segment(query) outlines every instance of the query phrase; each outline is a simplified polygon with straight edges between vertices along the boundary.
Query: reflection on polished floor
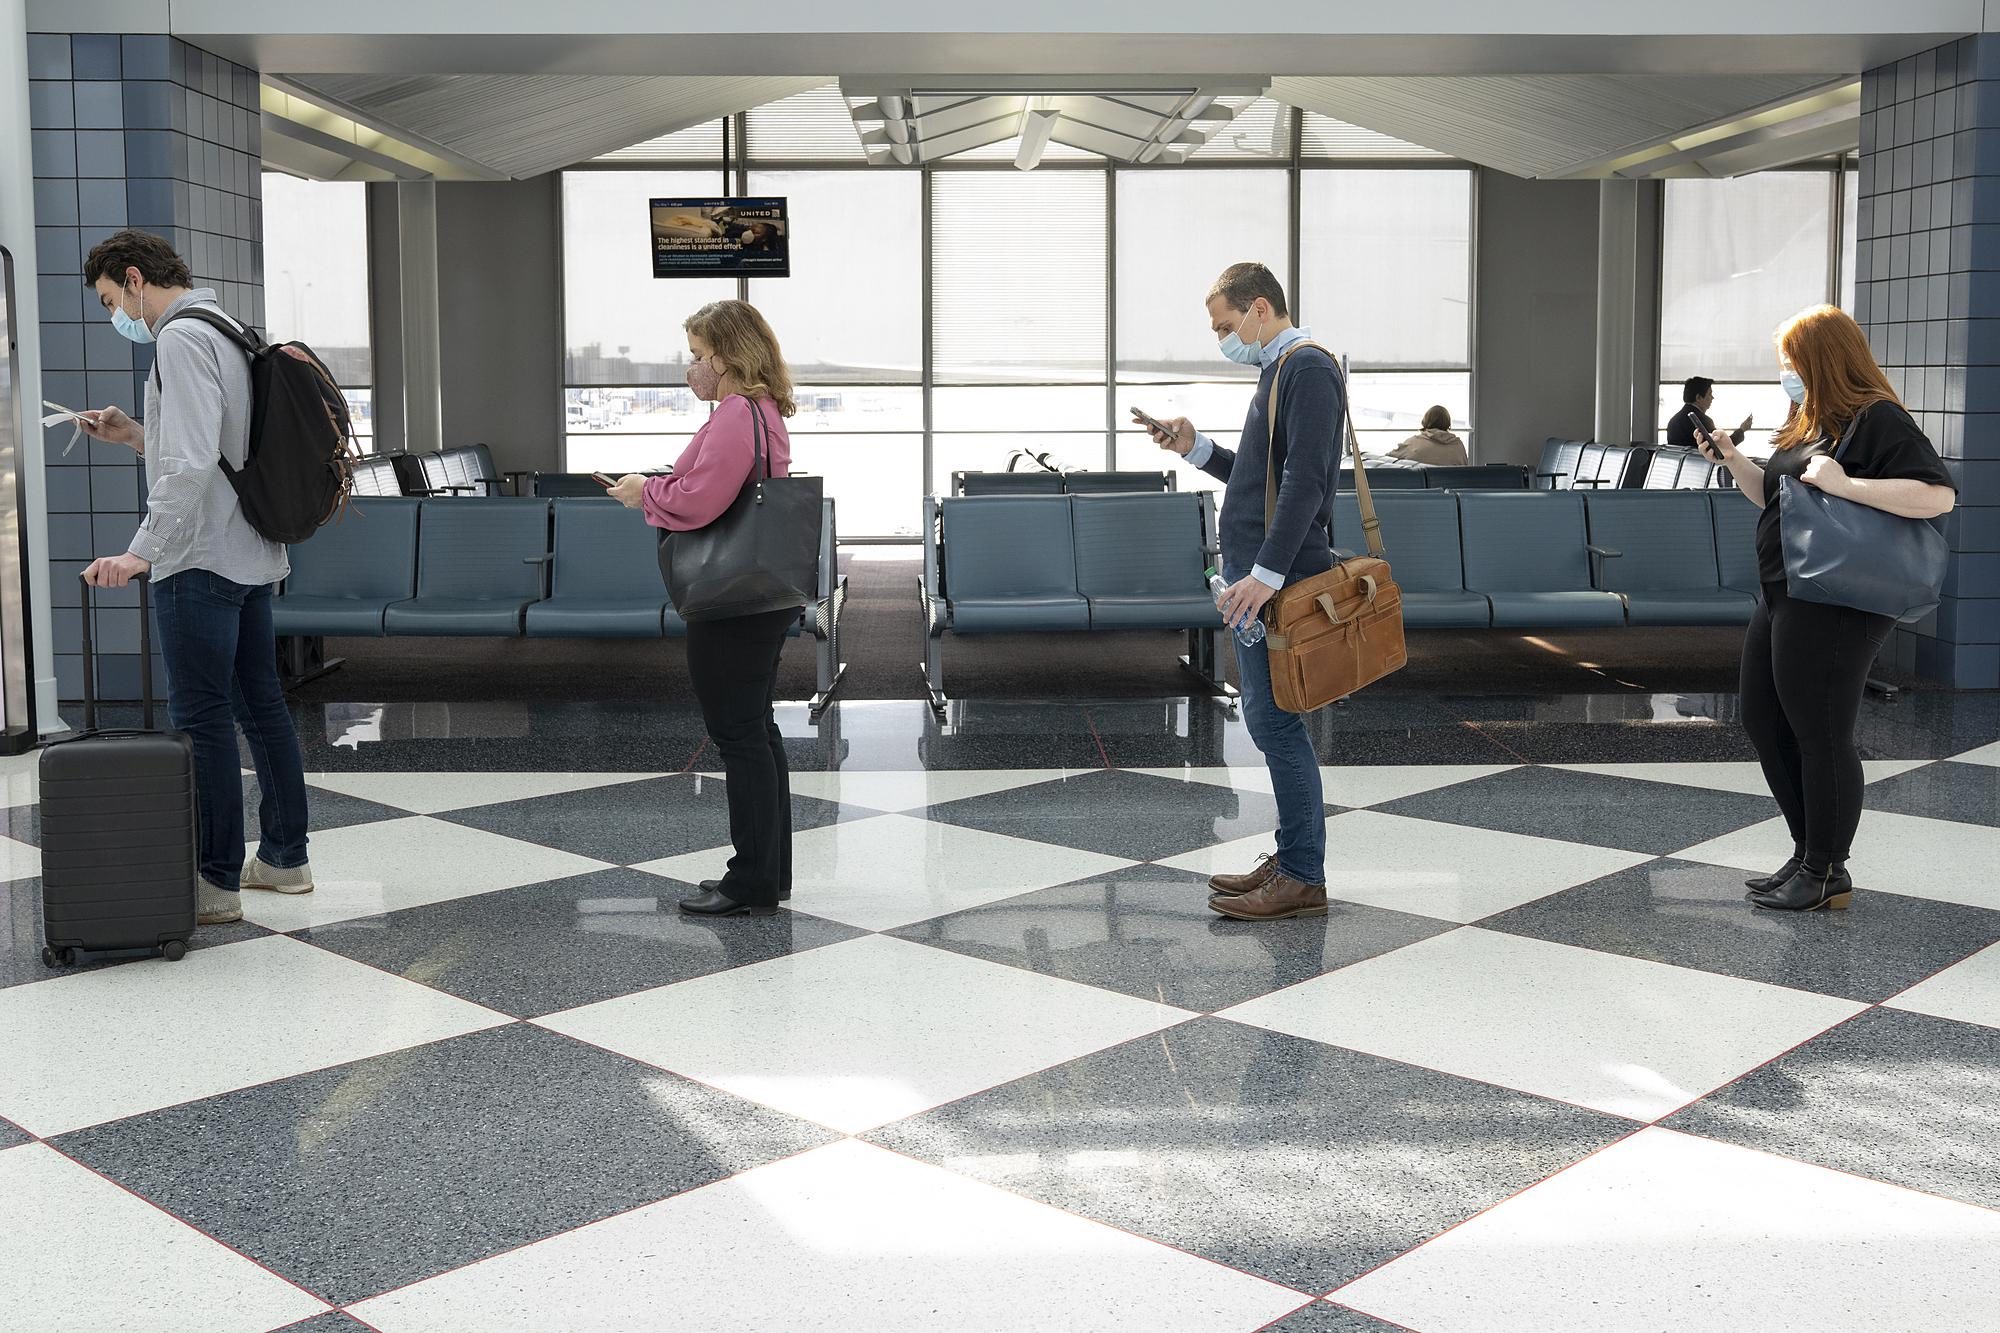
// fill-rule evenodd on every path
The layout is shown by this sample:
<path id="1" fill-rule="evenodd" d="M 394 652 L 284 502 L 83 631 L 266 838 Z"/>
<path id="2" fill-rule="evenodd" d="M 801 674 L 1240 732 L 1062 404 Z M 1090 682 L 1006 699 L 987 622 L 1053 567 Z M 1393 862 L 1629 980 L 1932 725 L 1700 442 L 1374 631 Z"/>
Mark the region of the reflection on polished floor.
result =
<path id="1" fill-rule="evenodd" d="M 1271 788 L 1240 722 L 1210 701 L 957 704 L 941 724 L 919 703 L 839 703 L 816 725 L 786 709 L 797 809 L 794 910 L 770 920 L 688 921 L 672 905 L 724 861 L 726 803 L 695 715 L 632 703 L 322 703 L 299 708 L 314 796 L 314 895 L 249 897 L 244 925 L 203 930 L 185 962 L 106 961 L 51 975 L 40 966 L 34 764 L 5 760 L 0 993 L 0 1328 L 153 1330 L 988 1329 L 1113 1330 L 1984 1329 L 2000 1304 L 2000 878 L 2000 697 L 1919 693 L 1865 709 L 1869 788 L 1851 912 L 1794 918 L 1750 910 L 1741 880 L 1782 860 L 1785 842 L 1726 695 L 1360 698 L 1311 720 L 1326 775 L 1332 910 L 1326 919 L 1247 926 L 1207 912 L 1202 880 L 1269 847 Z"/>

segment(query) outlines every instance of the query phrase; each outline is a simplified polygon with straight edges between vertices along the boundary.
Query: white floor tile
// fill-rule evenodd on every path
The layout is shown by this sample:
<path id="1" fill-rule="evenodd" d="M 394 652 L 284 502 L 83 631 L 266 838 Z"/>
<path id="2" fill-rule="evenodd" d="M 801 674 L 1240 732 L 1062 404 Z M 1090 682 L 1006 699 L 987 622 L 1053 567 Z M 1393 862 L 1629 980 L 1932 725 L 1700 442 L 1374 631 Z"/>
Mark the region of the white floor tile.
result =
<path id="1" fill-rule="evenodd" d="M 2000 878 L 1993 870 L 2000 862 L 2000 828 L 1876 811 L 1863 811 L 1849 866 L 1857 890 L 1886 892 L 2000 910 Z M 1782 820 L 1772 819 L 1703 843 L 1676 854 L 1681 859 L 1766 873 L 1791 855 L 1792 842 Z"/>
<path id="2" fill-rule="evenodd" d="M 1952 757 L 1954 762 L 2000 767 L 2000 742 L 1995 742 Z"/>
<path id="3" fill-rule="evenodd" d="M 892 814 L 797 833 L 794 838 L 794 893 L 800 910 L 864 929 L 886 930 L 1038 889 L 1109 872 L 1132 863 L 1118 858 Z M 650 862 L 635 868 L 691 883 L 722 876 L 731 852 L 725 847 Z"/>
<path id="4" fill-rule="evenodd" d="M 2000 1214 L 1727 1144 L 1649 1128 L 1335 1292 L 1337 1301 L 1425 1333 L 1544 1333 L 1553 1329 L 1588 1329 L 1595 1333 L 1754 1329 L 1764 1333 L 1874 1333 L 1887 1329 L 1922 1329 L 1929 1333 L 1988 1333 L 2000 1307 Z"/>
<path id="5" fill-rule="evenodd" d="M 508 1021 L 490 1010 L 288 938 L 269 936 L 192 953 L 182 961 L 146 960 L 0 990 L 0 1114 L 43 1137 L 483 1028 Z"/>
<path id="6" fill-rule="evenodd" d="M 406 772 L 344 772 L 308 774 L 307 781 L 311 786 L 421 814 L 432 814 L 646 780 L 663 775 L 658 773 Z"/>
<path id="7" fill-rule="evenodd" d="M 1327 822 L 1328 895 L 1338 899 L 1460 922 L 1472 921 L 1650 860 L 1644 854 L 1397 816 L 1358 809 L 1335 816 Z M 1195 851 L 1160 863 L 1205 874 L 1246 871 L 1271 846 L 1268 834 Z"/>
<path id="8" fill-rule="evenodd" d="M 1437 936 L 1227 1010 L 1223 1017 L 1638 1119 L 1652 1120 L 1692 1101 L 1866 1007 L 1860 1004 L 1643 960 L 1470 928 Z"/>
<path id="9" fill-rule="evenodd" d="M 9 808 L 36 805 L 39 800 L 39 775 L 40 751 L 31 751 L 22 755 L 0 756 L 0 805 Z"/>
<path id="10" fill-rule="evenodd" d="M 0 1328 L 38 1333 L 104 1333 L 108 1330 L 144 1330 L 148 1333 L 259 1333 L 324 1312 L 329 1307 L 304 1291 L 42 1144 L 28 1144 L 0 1153 L 0 1200 L 4 1200 L 5 1224 L 0 1226 Z"/>
<path id="11" fill-rule="evenodd" d="M 1351 765 L 1320 767 L 1326 802 L 1355 809 L 1371 806 L 1504 771 L 1515 765 Z M 1274 790 L 1267 767 L 1192 767 L 1134 770 L 1162 777 L 1203 782 L 1236 790 L 1269 794 Z"/>
<path id="12" fill-rule="evenodd" d="M 1710 762 L 1706 763 L 1624 763 L 1551 765 L 1556 768 L 1767 797 L 1769 790 L 1760 765 L 1754 762 Z M 1931 760 L 1863 760 L 1865 780 L 1872 783 L 1926 766 Z"/>
<path id="13" fill-rule="evenodd" d="M 2000 1029 L 2000 944 L 1994 944 L 1884 1003 L 1888 1007 Z"/>
<path id="14" fill-rule="evenodd" d="M 843 1141 L 362 1303 L 353 1312 L 384 1333 L 538 1333 L 556 1327 L 578 1329 L 577 1312 L 588 1310 L 591 1333 L 653 1333 L 669 1311 L 673 1328 L 781 1333 L 864 1326 L 875 1333 L 948 1329 L 956 1333 L 1238 1333 L 1260 1327 L 1301 1304 L 1299 1293 L 864 1144 Z"/>
<path id="15" fill-rule="evenodd" d="M 795 793 L 856 807 L 891 812 L 920 810 L 924 807 L 1073 776 L 1077 770 L 1043 769 L 1035 770 L 984 770 L 792 772 L 791 789 Z"/>
<path id="16" fill-rule="evenodd" d="M 39 849 L 31 845 L 0 835 L 0 882 L 29 878 L 41 875 L 41 858 Z"/>
<path id="17" fill-rule="evenodd" d="M 883 936 L 870 936 L 604 1002 L 538 1020 L 542 1025 L 848 1133 L 861 1132 L 1181 1021 L 1190 1016 L 1183 1010 Z"/>
<path id="18" fill-rule="evenodd" d="M 607 863 L 487 832 L 429 818 L 412 817 L 313 833 L 309 851 L 316 887 L 311 894 L 291 895 L 253 891 L 242 895 L 246 918 L 274 930 L 288 931 L 602 870 Z"/>

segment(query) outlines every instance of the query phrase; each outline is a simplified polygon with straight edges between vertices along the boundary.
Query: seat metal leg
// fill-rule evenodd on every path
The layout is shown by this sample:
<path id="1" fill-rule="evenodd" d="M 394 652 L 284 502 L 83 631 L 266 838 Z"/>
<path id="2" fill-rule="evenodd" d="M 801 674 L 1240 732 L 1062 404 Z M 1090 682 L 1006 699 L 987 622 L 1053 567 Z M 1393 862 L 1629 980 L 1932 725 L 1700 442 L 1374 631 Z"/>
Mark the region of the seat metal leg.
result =
<path id="1" fill-rule="evenodd" d="M 280 670 L 283 687 L 288 690 L 295 689 L 329 674 L 344 664 L 344 659 L 336 658 L 329 660 L 325 657 L 323 636 L 285 636 L 278 640 Z"/>
<path id="2" fill-rule="evenodd" d="M 1219 666 L 1217 637 L 1214 630 L 1189 630 L 1189 653 L 1179 659 L 1182 666 L 1206 686 L 1210 693 L 1224 700 L 1233 711 L 1240 692 L 1224 680 Z"/>

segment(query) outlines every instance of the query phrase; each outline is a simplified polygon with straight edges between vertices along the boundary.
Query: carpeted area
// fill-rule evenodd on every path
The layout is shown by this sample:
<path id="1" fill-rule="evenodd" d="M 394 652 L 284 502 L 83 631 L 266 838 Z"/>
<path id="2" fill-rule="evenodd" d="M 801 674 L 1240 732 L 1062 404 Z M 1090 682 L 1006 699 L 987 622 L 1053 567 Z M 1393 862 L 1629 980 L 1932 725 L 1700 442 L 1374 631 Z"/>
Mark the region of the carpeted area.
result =
<path id="1" fill-rule="evenodd" d="M 679 698 L 687 695 L 683 648 L 678 641 L 418 639 L 329 640 L 328 654 L 347 659 L 343 669 L 303 688 L 304 698 L 397 701 L 436 698 L 446 688 L 455 698 Z M 1673 628 L 1530 634 L 1502 631 L 1423 631 L 1410 635 L 1410 665 L 1376 689 L 1429 694 L 1564 694 L 1606 692 L 1733 692 L 1741 630 Z M 947 636 L 943 645 L 948 693 L 965 698 L 1129 698 L 1187 694 L 1191 678 L 1178 666 L 1186 638 L 1172 633 Z M 876 548 L 844 552 L 840 564 L 850 580 L 841 643 L 848 670 L 838 696 L 853 700 L 922 698 L 922 627 L 917 597 L 921 560 Z M 814 691 L 814 644 L 801 638 L 787 647 L 782 670 L 782 696 L 802 700 Z"/>

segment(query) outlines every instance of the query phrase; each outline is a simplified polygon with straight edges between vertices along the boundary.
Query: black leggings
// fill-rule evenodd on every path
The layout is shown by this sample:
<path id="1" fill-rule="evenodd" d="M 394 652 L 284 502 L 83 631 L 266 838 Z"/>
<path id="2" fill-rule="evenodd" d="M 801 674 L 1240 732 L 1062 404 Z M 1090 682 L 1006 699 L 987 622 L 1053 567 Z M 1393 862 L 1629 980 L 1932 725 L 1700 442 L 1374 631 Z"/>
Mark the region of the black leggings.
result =
<path id="1" fill-rule="evenodd" d="M 721 883 L 721 891 L 734 900 L 756 906 L 776 906 L 780 889 L 791 887 L 792 815 L 788 765 L 773 710 L 777 671 L 788 629 L 798 616 L 798 609 L 688 623 L 686 644 L 689 673 L 708 733 L 719 752 L 723 766 L 733 854 Z"/>
<path id="2" fill-rule="evenodd" d="M 1746 633 L 1740 680 L 1743 721 L 1794 840 L 1794 854 L 1817 868 L 1846 862 L 1862 810 L 1864 775 L 1853 735 L 1868 673 L 1894 622 L 1890 617 L 1791 599 L 1783 583 L 1767 584 Z"/>

